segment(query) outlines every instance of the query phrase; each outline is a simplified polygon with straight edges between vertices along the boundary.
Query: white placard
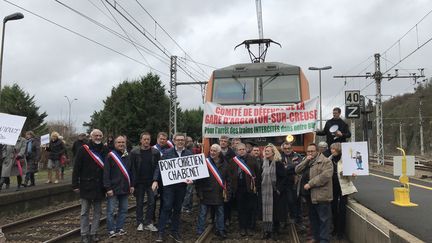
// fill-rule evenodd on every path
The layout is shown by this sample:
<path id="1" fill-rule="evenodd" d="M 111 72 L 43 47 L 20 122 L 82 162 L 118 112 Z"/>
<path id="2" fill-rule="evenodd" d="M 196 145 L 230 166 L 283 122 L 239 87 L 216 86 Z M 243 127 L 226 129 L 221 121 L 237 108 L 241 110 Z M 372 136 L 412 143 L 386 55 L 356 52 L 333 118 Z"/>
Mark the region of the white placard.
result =
<path id="1" fill-rule="evenodd" d="M 0 113 L 0 144 L 11 145 L 16 145 L 16 143 L 24 125 L 26 119 L 27 118 L 22 116 L 12 115 L 4 113 Z"/>
<path id="2" fill-rule="evenodd" d="M 343 173 L 344 176 L 350 176 L 354 173 L 357 175 L 369 175 L 368 154 L 367 142 L 350 142 L 348 143 L 342 143 L 342 151 Z"/>
<path id="3" fill-rule="evenodd" d="M 206 163 L 204 154 L 193 155 L 163 160 L 161 160 L 158 162 L 163 184 L 165 186 L 180 183 L 186 182 L 187 179 L 192 180 L 209 177 L 208 169 Z"/>
<path id="4" fill-rule="evenodd" d="M 398 176 L 402 175 L 402 160 L 403 156 L 394 156 L 393 159 L 393 170 L 394 176 Z M 414 176 L 415 174 L 415 156 L 406 156 L 406 168 L 407 176 Z"/>
<path id="5" fill-rule="evenodd" d="M 48 144 L 50 140 L 50 135 L 48 134 L 44 134 L 46 135 L 41 136 L 41 145 Z"/>

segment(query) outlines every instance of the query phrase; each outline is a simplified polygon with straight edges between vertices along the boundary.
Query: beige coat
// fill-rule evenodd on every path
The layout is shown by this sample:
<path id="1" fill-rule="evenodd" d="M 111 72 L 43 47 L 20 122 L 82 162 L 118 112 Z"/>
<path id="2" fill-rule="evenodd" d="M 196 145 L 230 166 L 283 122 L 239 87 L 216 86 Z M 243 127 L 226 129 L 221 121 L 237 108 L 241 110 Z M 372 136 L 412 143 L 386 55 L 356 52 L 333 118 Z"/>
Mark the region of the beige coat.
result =
<path id="1" fill-rule="evenodd" d="M 25 156 L 26 148 L 26 144 L 27 144 L 25 139 L 21 137 L 19 137 L 15 146 L 7 145 L 3 146 L 2 156 L 3 160 L 3 166 L 2 170 L 1 177 L 5 177 L 18 176 L 19 172 L 18 167 L 16 163 L 15 157 L 18 156 L 22 159 L 20 159 L 20 164 L 22 168 L 23 174 L 24 175 L 25 175 L 27 166 L 26 161 L 26 154 Z"/>
<path id="2" fill-rule="evenodd" d="M 311 197 L 312 203 L 316 204 L 322 202 L 331 202 L 333 199 L 333 188 L 332 183 L 333 167 L 333 163 L 327 158 L 323 154 L 319 154 L 315 159 L 311 160 L 304 159 L 295 169 L 296 173 L 299 174 L 308 166 L 310 166 L 309 177 L 310 179 L 308 183 L 310 185 Z"/>
<path id="3" fill-rule="evenodd" d="M 337 170 L 338 180 L 341 188 L 342 194 L 342 196 L 349 195 L 357 192 L 357 190 L 352 181 L 354 178 L 351 176 L 343 176 L 343 165 L 342 160 L 339 160 L 337 164 Z"/>

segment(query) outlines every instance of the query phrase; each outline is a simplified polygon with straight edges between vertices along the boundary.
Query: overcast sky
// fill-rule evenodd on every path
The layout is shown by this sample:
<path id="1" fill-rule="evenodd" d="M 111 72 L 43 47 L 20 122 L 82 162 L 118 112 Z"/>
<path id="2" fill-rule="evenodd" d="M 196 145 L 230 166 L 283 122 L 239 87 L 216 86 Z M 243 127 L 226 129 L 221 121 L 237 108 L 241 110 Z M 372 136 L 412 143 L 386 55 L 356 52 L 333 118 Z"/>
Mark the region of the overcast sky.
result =
<path id="1" fill-rule="evenodd" d="M 152 71 L 161 77 L 167 89 L 169 88 L 169 55 L 178 55 L 180 64 L 191 73 L 193 79 L 179 70 L 178 77 L 179 82 L 204 81 L 209 78 L 214 67 L 219 68 L 238 63 L 246 63 L 250 61 L 244 48 L 232 49 L 244 40 L 258 37 L 255 1 L 251 0 L 228 1 L 176 0 L 119 0 L 117 7 L 136 21 L 152 40 L 165 48 L 165 55 L 103 0 L 62 0 L 61 2 L 122 35 L 126 34 L 142 46 L 139 54 L 137 47 L 100 27 L 55 1 L 41 0 L 0 0 L 0 18 L 15 12 L 23 12 L 25 19 L 7 22 L 5 38 L 2 86 L 17 83 L 35 97 L 37 103 L 48 115 L 48 120 L 68 121 L 68 102 L 64 96 L 77 100 L 72 103 L 72 122 L 79 131 L 83 131 L 82 123 L 89 120 L 92 113 L 103 108 L 103 100 L 110 95 L 111 88 L 126 80 L 131 80 Z M 281 43 L 282 49 L 274 45 L 269 48 L 267 61 L 276 61 L 300 66 L 310 81 L 311 96 L 318 96 L 318 73 L 307 69 L 311 66 L 319 67 L 331 65 L 333 69 L 322 72 L 323 118 L 331 117 L 331 107 L 344 105 L 344 90 L 360 90 L 363 95 L 375 95 L 375 86 L 370 79 L 334 79 L 333 75 L 356 75 L 374 71 L 373 53 L 383 53 L 381 64 L 382 72 L 387 70 L 432 37 L 432 14 L 428 16 L 414 28 L 417 23 L 432 10 L 432 0 L 366 0 L 362 1 L 322 0 L 297 1 L 275 0 L 262 0 L 264 36 Z M 432 77 L 432 43 L 428 43 L 398 65 L 399 74 L 418 73 L 417 68 L 424 68 L 426 77 Z M 199 86 L 180 86 L 177 91 L 181 108 L 196 108 L 203 105 Z M 394 79 L 390 82 L 383 81 L 382 95 L 396 95 L 414 91 L 413 79 Z M 13 5 L 10 2 L 83 35 L 79 36 Z M 184 57 L 208 65 L 204 66 L 185 61 Z M 112 49 L 110 50 L 82 37 L 83 36 Z M 165 34 L 164 29 L 176 42 L 180 48 Z M 152 15 L 159 25 L 151 19 L 145 10 Z M 149 54 L 145 48 L 158 55 Z"/>

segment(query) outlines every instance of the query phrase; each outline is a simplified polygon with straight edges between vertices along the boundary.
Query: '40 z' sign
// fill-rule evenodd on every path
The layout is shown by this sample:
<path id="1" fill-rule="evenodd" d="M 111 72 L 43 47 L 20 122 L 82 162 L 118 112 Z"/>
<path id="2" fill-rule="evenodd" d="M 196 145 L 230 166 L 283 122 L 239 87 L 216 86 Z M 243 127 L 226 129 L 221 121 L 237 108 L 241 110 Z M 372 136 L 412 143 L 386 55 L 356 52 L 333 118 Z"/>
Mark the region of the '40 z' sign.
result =
<path id="1" fill-rule="evenodd" d="M 345 114 L 346 118 L 360 118 L 360 91 L 358 90 L 351 90 L 349 91 L 345 91 L 345 106 L 346 104 Z"/>

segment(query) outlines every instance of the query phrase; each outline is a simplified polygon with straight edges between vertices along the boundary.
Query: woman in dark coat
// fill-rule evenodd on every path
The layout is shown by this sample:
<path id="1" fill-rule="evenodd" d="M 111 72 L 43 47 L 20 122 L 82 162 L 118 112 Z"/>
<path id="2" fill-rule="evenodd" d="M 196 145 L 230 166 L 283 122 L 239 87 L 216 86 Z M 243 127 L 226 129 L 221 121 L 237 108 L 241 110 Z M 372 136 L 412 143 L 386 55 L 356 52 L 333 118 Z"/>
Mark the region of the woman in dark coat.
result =
<path id="1" fill-rule="evenodd" d="M 280 217 L 285 212 L 281 212 L 286 206 L 286 201 L 282 200 L 281 196 L 283 196 L 282 192 L 285 190 L 283 181 L 285 181 L 286 175 L 285 169 L 281 161 L 281 156 L 278 150 L 273 144 L 269 144 L 264 149 L 264 155 L 261 188 L 262 203 L 263 217 L 263 239 L 267 239 L 271 237 L 276 240 L 279 229 L 280 221 Z"/>
<path id="2" fill-rule="evenodd" d="M 48 158 L 48 179 L 46 183 L 52 183 L 52 170 L 54 170 L 55 174 L 55 179 L 54 183 L 56 184 L 59 182 L 60 174 L 60 161 L 61 157 L 65 152 L 65 147 L 61 139 L 59 139 L 60 135 L 56 132 L 52 132 L 51 135 L 51 139 L 49 145 L 46 149 L 49 153 Z"/>
<path id="3" fill-rule="evenodd" d="M 40 151 L 40 140 L 37 138 L 35 138 L 35 134 L 31 131 L 27 131 L 25 136 L 27 140 L 26 147 L 27 170 L 24 183 L 23 186 L 31 186 L 35 186 L 35 180 L 34 175 L 38 170 L 38 163 L 40 159 L 41 152 Z M 30 180 L 30 185 L 28 183 Z"/>
<path id="4" fill-rule="evenodd" d="M 230 178 L 228 172 L 228 165 L 221 155 L 221 147 L 217 144 L 213 144 L 210 148 L 210 156 L 208 157 L 206 162 L 209 169 L 209 177 L 202 179 L 196 181 L 196 188 L 200 202 L 200 209 L 197 227 L 197 233 L 200 234 L 204 231 L 207 212 L 209 207 L 213 207 L 215 210 L 216 234 L 222 238 L 226 238 L 224 226 L 224 202 L 228 201 L 228 197 L 230 188 Z M 222 180 L 217 181 L 216 177 L 218 177 Z"/>

